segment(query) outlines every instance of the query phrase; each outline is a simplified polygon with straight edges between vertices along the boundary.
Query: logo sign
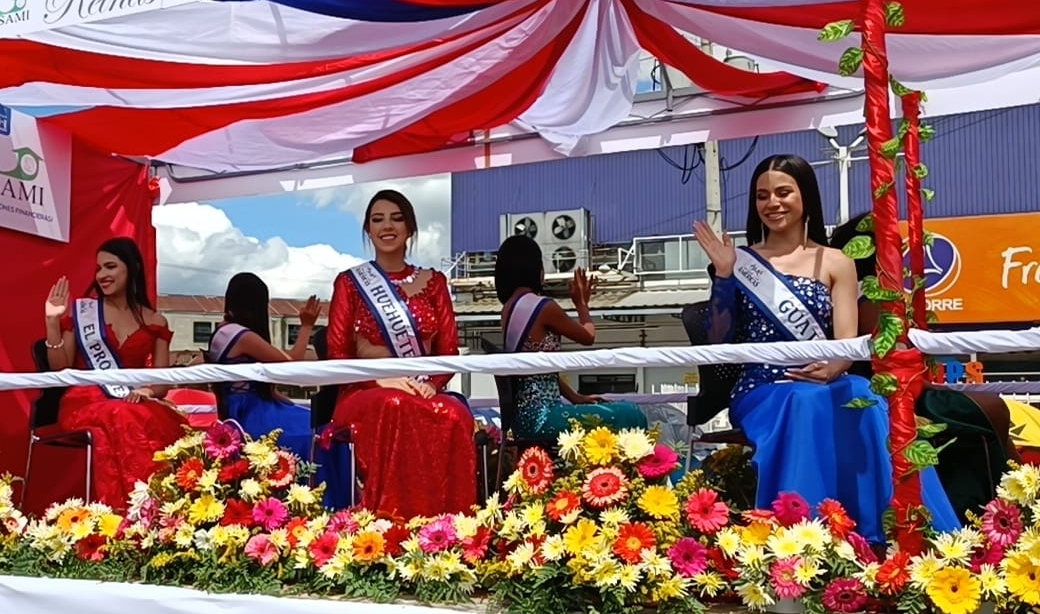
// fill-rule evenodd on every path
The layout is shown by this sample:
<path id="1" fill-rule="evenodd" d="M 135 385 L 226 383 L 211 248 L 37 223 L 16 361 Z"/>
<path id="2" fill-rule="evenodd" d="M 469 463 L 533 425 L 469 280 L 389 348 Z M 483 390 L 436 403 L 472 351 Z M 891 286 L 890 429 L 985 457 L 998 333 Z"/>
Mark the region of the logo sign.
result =
<path id="1" fill-rule="evenodd" d="M 9 134 L 0 135 L 0 227 L 6 228 L 64 242 L 69 241 L 69 226 L 71 163 L 71 137 L 59 129 L 48 126 L 40 126 L 33 117 L 7 109 L 10 114 Z"/>
<path id="2" fill-rule="evenodd" d="M 73 25 L 87 23 L 190 3 L 198 0 L 0 0 L 0 38 L 13 37 L 35 32 Z"/>
<path id="3" fill-rule="evenodd" d="M 925 228 L 933 235 L 933 244 L 925 246 L 924 286 L 929 310 L 936 312 L 940 324 L 964 324 L 1040 322 L 1040 235 L 1036 231 L 1040 226 L 1040 213 L 931 219 L 925 221 Z M 909 267 L 908 246 L 904 243 L 903 267 Z M 907 282 L 908 291 L 913 282 Z"/>
<path id="4" fill-rule="evenodd" d="M 11 132 L 12 110 L 0 104 L 0 136 L 9 136 Z"/>
<path id="5" fill-rule="evenodd" d="M 972 384 L 980 384 L 985 382 L 983 366 L 981 362 L 974 361 L 965 363 L 952 360 L 939 361 L 936 365 L 934 373 L 936 382 L 942 384 L 959 384 L 963 383 Z"/>

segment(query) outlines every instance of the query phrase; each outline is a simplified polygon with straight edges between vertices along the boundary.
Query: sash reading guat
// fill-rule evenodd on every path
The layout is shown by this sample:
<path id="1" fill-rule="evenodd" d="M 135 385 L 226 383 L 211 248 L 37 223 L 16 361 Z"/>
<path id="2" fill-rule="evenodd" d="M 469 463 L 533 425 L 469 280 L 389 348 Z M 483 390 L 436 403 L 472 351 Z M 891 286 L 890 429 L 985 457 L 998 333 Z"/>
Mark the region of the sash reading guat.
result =
<path id="1" fill-rule="evenodd" d="M 418 332 L 418 327 L 405 301 L 398 293 L 386 273 L 375 262 L 366 262 L 351 268 L 346 272 L 354 282 L 373 317 L 385 342 L 396 357 L 401 358 L 424 356 L 425 350 Z"/>
<path id="2" fill-rule="evenodd" d="M 75 301 L 73 316 L 77 346 L 87 365 L 92 370 L 108 370 L 121 368 L 121 363 L 109 340 L 104 318 L 102 302 L 94 299 L 81 298 Z M 121 385 L 99 385 L 107 396 L 116 399 L 123 399 L 132 392 L 129 387 Z"/>
<path id="3" fill-rule="evenodd" d="M 827 336 L 812 310 L 808 308 L 795 291 L 789 280 L 751 249 L 746 247 L 742 247 L 737 250 L 737 255 L 733 277 L 741 289 L 762 313 L 775 323 L 780 331 L 792 341 L 826 340 Z"/>
<path id="4" fill-rule="evenodd" d="M 550 299 L 535 294 L 529 293 L 518 298 L 514 304 L 506 324 L 505 339 L 505 352 L 514 353 L 521 351 L 524 342 L 528 337 L 533 326 L 540 312 Z"/>

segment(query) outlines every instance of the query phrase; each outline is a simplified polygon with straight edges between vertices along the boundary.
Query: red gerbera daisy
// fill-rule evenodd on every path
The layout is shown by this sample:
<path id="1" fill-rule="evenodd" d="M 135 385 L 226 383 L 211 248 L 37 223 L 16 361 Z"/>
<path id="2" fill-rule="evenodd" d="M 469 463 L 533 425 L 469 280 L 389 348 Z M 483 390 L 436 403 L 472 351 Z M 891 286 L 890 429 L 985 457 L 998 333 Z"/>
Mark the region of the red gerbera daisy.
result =
<path id="1" fill-rule="evenodd" d="M 576 493 L 569 491 L 562 491 L 553 498 L 546 506 L 546 514 L 553 520 L 559 522 L 564 517 L 572 513 L 578 509 L 580 505 L 580 499 Z"/>
<path id="2" fill-rule="evenodd" d="M 532 447 L 524 451 L 518 462 L 518 469 L 520 470 L 523 482 L 531 494 L 540 495 L 547 491 L 551 485 L 554 476 L 553 463 L 548 454 L 540 448 Z"/>
<path id="3" fill-rule="evenodd" d="M 287 487 L 296 481 L 296 469 L 297 469 L 295 457 L 289 452 L 285 450 L 277 450 L 278 464 L 268 477 L 271 486 L 275 488 L 282 488 Z"/>
<path id="4" fill-rule="evenodd" d="M 653 549 L 656 545 L 656 539 L 652 530 L 645 523 L 628 523 L 619 527 L 618 536 L 613 545 L 613 552 L 621 559 L 631 564 L 636 564 L 641 561 L 642 551 L 646 549 Z"/>
<path id="5" fill-rule="evenodd" d="M 844 508 L 838 501 L 831 499 L 825 499 L 818 505 L 817 510 L 821 518 L 825 520 L 832 535 L 840 539 L 847 537 L 856 527 L 856 523 L 848 514 Z"/>
<path id="6" fill-rule="evenodd" d="M 601 509 L 623 501 L 628 493 L 628 480 L 622 471 L 613 467 L 601 467 L 590 471 L 582 488 L 582 494 L 585 501 L 595 508 Z"/>

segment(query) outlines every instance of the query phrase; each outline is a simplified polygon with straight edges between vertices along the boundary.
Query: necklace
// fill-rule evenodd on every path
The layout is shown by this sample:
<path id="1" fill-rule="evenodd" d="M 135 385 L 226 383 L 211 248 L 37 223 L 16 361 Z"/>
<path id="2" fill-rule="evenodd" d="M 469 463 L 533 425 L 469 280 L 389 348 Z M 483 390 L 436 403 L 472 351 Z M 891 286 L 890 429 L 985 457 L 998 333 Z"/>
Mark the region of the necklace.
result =
<path id="1" fill-rule="evenodd" d="M 401 272 L 392 273 L 388 275 L 392 283 L 399 287 L 412 284 L 416 278 L 416 268 L 409 266 Z M 406 270 L 408 274 L 398 277 L 398 276 L 405 272 Z"/>

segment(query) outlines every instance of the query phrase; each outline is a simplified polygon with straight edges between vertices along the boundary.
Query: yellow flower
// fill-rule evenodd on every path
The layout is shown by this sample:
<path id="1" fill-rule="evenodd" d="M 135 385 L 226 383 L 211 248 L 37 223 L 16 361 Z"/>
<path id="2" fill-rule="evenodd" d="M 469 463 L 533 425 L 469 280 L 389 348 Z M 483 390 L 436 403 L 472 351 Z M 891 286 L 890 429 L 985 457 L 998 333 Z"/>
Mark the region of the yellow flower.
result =
<path id="1" fill-rule="evenodd" d="M 189 506 L 188 513 L 188 520 L 191 524 L 196 525 L 208 522 L 213 522 L 219 520 L 224 513 L 225 509 L 224 503 L 214 497 L 212 494 L 206 493 L 201 496 Z"/>
<path id="2" fill-rule="evenodd" d="M 90 519 L 90 511 L 84 507 L 76 506 L 65 509 L 58 515 L 56 524 L 63 533 L 71 533 L 76 526 L 82 524 L 87 524 Z"/>
<path id="3" fill-rule="evenodd" d="M 666 519 L 677 518 L 679 513 L 679 502 L 677 497 L 672 489 L 662 486 L 649 486 L 637 500 L 637 504 L 641 510 L 656 519 Z"/>
<path id="4" fill-rule="evenodd" d="M 199 478 L 196 487 L 199 491 L 206 492 L 213 492 L 218 484 L 219 470 L 215 469 L 210 469 L 203 472 Z"/>
<path id="5" fill-rule="evenodd" d="M 529 504 L 521 508 L 521 517 L 525 526 L 529 528 L 532 528 L 544 522 L 544 507 L 539 503 Z"/>
<path id="6" fill-rule="evenodd" d="M 616 459 L 618 455 L 617 442 L 617 436 L 606 427 L 598 427 L 587 434 L 583 439 L 583 452 L 586 459 L 591 463 L 595 465 L 607 465 Z"/>
<path id="7" fill-rule="evenodd" d="M 978 578 L 974 577 L 968 569 L 953 567 L 949 567 L 936 572 L 926 587 L 926 593 L 938 609 L 945 614 L 972 614 L 979 608 L 981 596 L 981 584 Z"/>
<path id="8" fill-rule="evenodd" d="M 298 484 L 294 484 L 290 486 L 286 495 L 286 501 L 288 505 L 301 507 L 315 504 L 317 500 L 312 489 L 305 485 Z"/>
<path id="9" fill-rule="evenodd" d="M 525 542 L 516 548 L 508 555 L 506 559 L 513 571 L 521 571 L 527 569 L 532 563 L 535 553 L 534 545 L 529 542 Z"/>
<path id="10" fill-rule="evenodd" d="M 705 572 L 695 575 L 692 579 L 693 583 L 698 589 L 700 596 L 715 597 L 725 588 L 726 584 L 722 577 L 715 572 Z"/>
<path id="11" fill-rule="evenodd" d="M 965 565 L 970 561 L 972 554 L 972 545 L 969 540 L 969 535 L 963 535 L 959 532 L 952 533 L 943 533 L 937 536 L 933 541 L 936 550 L 940 558 L 950 563 Z"/>
<path id="12" fill-rule="evenodd" d="M 753 609 L 762 609 L 767 606 L 774 604 L 773 598 L 767 593 L 763 587 L 754 583 L 748 582 L 737 587 L 737 592 L 744 604 Z"/>
<path id="13" fill-rule="evenodd" d="M 615 528 L 630 521 L 629 515 L 623 508 L 609 508 L 599 513 L 599 521 L 604 527 Z"/>
<path id="14" fill-rule="evenodd" d="M 569 460 L 573 460 L 578 457 L 581 447 L 581 443 L 585 435 L 584 429 L 577 428 L 573 430 L 560 433 L 557 442 L 561 458 Z"/>
<path id="15" fill-rule="evenodd" d="M 564 544 L 569 554 L 576 556 L 595 546 L 596 540 L 596 532 L 597 528 L 595 523 L 588 519 L 581 519 L 574 525 L 568 528 L 564 534 Z"/>
<path id="16" fill-rule="evenodd" d="M 802 551 L 802 546 L 790 530 L 783 528 L 778 528 L 776 533 L 769 537 L 767 541 L 767 548 L 778 558 L 787 558 L 799 555 Z"/>
<path id="17" fill-rule="evenodd" d="M 1008 556 L 1002 563 L 1008 590 L 1012 597 L 1016 598 L 1031 606 L 1040 605 L 1040 567 L 1037 563 L 1028 553 L 1017 552 Z"/>
<path id="18" fill-rule="evenodd" d="M 765 522 L 752 522 L 741 530 L 741 537 L 743 542 L 755 545 L 765 545 L 768 541 L 772 533 L 772 526 Z"/>
<path id="19" fill-rule="evenodd" d="M 818 518 L 814 520 L 804 520 L 796 524 L 790 528 L 789 533 L 794 540 L 800 545 L 802 549 L 807 549 L 816 553 L 821 553 L 832 540 L 831 536 L 828 530 Z"/>
<path id="20" fill-rule="evenodd" d="M 546 561 L 556 561 L 563 557 L 566 553 L 566 547 L 562 537 L 558 535 L 553 535 L 546 538 L 540 549 L 542 555 Z"/>
<path id="21" fill-rule="evenodd" d="M 719 549 L 728 557 L 733 557 L 737 552 L 741 544 L 741 538 L 737 531 L 730 527 L 725 527 L 716 534 L 716 539 Z"/>
<path id="22" fill-rule="evenodd" d="M 457 515 L 454 519 L 453 524 L 458 537 L 461 539 L 471 538 L 477 534 L 479 527 L 479 523 L 475 517 L 466 515 Z"/>
<path id="23" fill-rule="evenodd" d="M 622 567 L 618 581 L 618 584 L 628 592 L 635 592 L 639 585 L 642 575 L 638 566 L 632 565 L 626 565 Z"/>
<path id="24" fill-rule="evenodd" d="M 982 564 L 979 569 L 978 577 L 981 585 L 981 589 L 983 597 L 991 600 L 995 600 L 1007 592 L 1007 586 L 1004 580 L 994 566 L 989 564 Z"/>
<path id="25" fill-rule="evenodd" d="M 382 535 L 376 532 L 370 531 L 365 531 L 356 535 L 353 541 L 353 554 L 354 560 L 363 563 L 372 563 L 382 558 L 384 553 L 385 541 Z"/>
<path id="26" fill-rule="evenodd" d="M 932 580 L 936 573 L 945 567 L 945 563 L 937 558 L 933 552 L 931 551 L 912 557 L 910 571 L 910 583 L 919 588 L 925 588 Z"/>
<path id="27" fill-rule="evenodd" d="M 663 580 L 654 587 L 651 591 L 651 596 L 654 601 L 659 602 L 664 602 L 674 600 L 683 597 L 687 594 L 687 580 L 679 576 L 673 576 Z"/>
<path id="28" fill-rule="evenodd" d="M 98 520 L 98 530 L 101 535 L 108 538 L 114 538 L 123 521 L 122 517 L 113 513 L 108 513 L 101 516 Z"/>
<path id="29" fill-rule="evenodd" d="M 617 436 L 617 442 L 622 458 L 629 461 L 638 461 L 648 456 L 654 452 L 654 444 L 643 430 L 639 429 L 622 429 Z"/>

